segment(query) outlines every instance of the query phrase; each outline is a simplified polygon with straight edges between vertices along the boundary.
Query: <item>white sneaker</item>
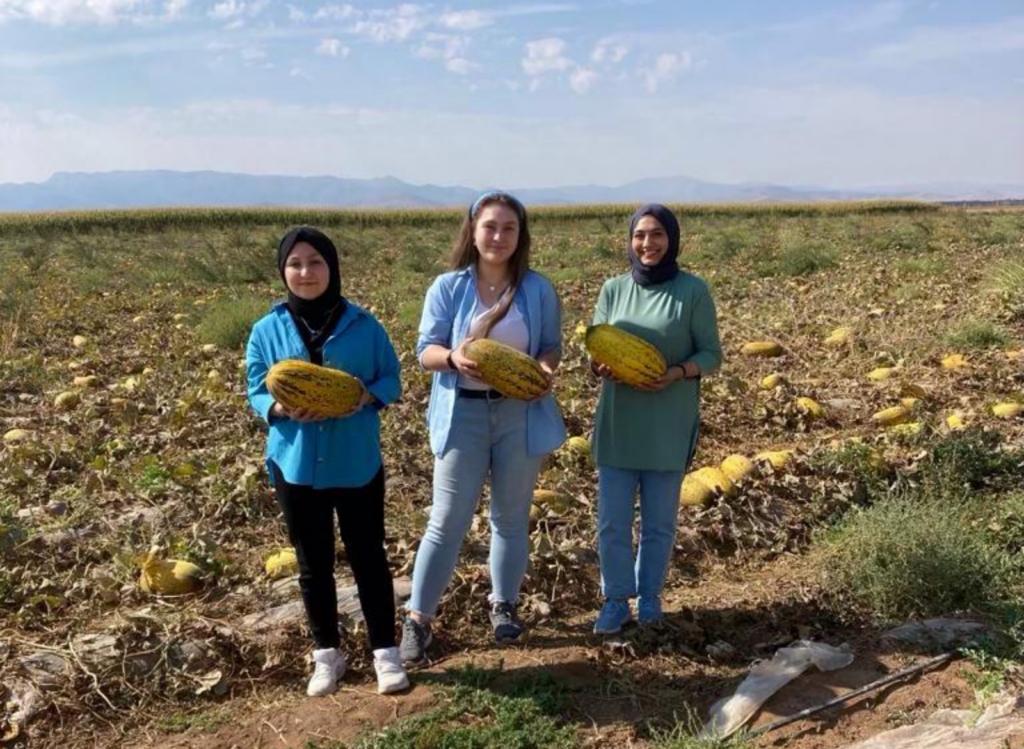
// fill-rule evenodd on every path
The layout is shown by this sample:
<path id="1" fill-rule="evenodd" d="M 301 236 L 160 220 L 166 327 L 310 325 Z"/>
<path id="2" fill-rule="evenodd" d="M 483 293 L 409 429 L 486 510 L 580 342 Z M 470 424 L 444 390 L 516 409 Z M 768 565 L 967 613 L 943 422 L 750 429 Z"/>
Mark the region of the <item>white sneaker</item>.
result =
<path id="1" fill-rule="evenodd" d="M 346 659 L 343 653 L 337 648 L 329 648 L 325 649 L 316 649 L 312 652 L 315 666 L 314 672 L 308 684 L 307 691 L 308 696 L 326 696 L 336 691 L 338 682 L 344 675 L 346 668 Z"/>
<path id="2" fill-rule="evenodd" d="M 391 647 L 374 650 L 374 666 L 378 681 L 378 694 L 388 694 L 402 691 L 408 688 L 410 684 L 407 674 L 401 662 L 398 647 Z"/>

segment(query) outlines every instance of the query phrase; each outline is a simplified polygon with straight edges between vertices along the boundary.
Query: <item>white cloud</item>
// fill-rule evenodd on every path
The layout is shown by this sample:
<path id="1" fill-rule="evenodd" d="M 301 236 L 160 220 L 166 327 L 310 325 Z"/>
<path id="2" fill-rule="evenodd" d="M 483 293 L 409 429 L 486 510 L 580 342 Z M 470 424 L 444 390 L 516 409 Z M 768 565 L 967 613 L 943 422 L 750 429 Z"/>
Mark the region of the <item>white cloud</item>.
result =
<path id="1" fill-rule="evenodd" d="M 573 91 L 578 94 L 584 94 L 595 84 L 599 77 L 596 72 L 579 66 L 569 77 L 569 84 Z"/>
<path id="2" fill-rule="evenodd" d="M 628 47 L 623 43 L 611 40 L 600 40 L 595 46 L 591 56 L 592 63 L 604 63 L 617 64 L 623 60 L 628 53 Z"/>
<path id="3" fill-rule="evenodd" d="M 468 10 L 466 11 L 450 11 L 442 14 L 439 21 L 441 26 L 451 29 L 466 31 L 475 30 L 493 24 L 494 17 L 479 10 Z"/>
<path id="4" fill-rule="evenodd" d="M 413 54 L 420 59 L 443 61 L 446 69 L 450 72 L 462 75 L 468 74 L 476 66 L 465 57 L 465 52 L 470 43 L 469 37 L 434 33 L 427 33 L 423 42 L 413 49 Z"/>
<path id="5" fill-rule="evenodd" d="M 57 26 L 73 24 L 96 24 L 109 25 L 122 22 L 139 23 L 174 20 L 180 17 L 189 0 L 0 0 L 0 21 L 27 20 Z"/>
<path id="6" fill-rule="evenodd" d="M 646 89 L 651 93 L 655 93 L 661 85 L 671 81 L 680 73 L 688 69 L 692 64 L 692 57 L 688 51 L 679 53 L 665 53 L 658 56 L 653 67 L 644 73 Z"/>
<path id="7" fill-rule="evenodd" d="M 357 21 L 351 29 L 353 33 L 366 37 L 376 42 L 381 43 L 407 40 L 412 34 L 428 25 L 431 20 L 426 14 L 424 7 L 414 4 L 403 4 L 391 9 L 370 11 L 369 18 Z"/>
<path id="8" fill-rule="evenodd" d="M 266 52 L 264 49 L 257 47 L 246 47 L 241 50 L 241 56 L 244 61 L 249 62 L 256 62 L 266 59 Z"/>
<path id="9" fill-rule="evenodd" d="M 312 17 L 316 20 L 345 20 L 350 18 L 357 14 L 357 10 L 351 4 L 335 4 L 323 6 L 316 11 Z"/>
<path id="10" fill-rule="evenodd" d="M 562 39 L 554 37 L 526 42 L 526 55 L 522 60 L 522 66 L 527 75 L 534 77 L 553 71 L 563 71 L 573 66 L 573 61 L 564 55 L 566 44 Z"/>
<path id="11" fill-rule="evenodd" d="M 315 50 L 318 54 L 334 57 L 339 57 L 346 58 L 350 53 L 350 48 L 342 43 L 341 40 L 334 38 L 327 38 L 322 40 Z"/>

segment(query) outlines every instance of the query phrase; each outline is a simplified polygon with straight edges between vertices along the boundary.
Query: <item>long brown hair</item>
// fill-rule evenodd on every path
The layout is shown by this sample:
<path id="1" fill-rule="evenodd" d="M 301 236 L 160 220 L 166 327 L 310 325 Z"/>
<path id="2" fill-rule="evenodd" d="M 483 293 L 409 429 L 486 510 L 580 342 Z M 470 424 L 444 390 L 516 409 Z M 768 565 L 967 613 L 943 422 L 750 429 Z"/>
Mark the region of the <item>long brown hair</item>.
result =
<path id="1" fill-rule="evenodd" d="M 484 193 L 475 201 L 464 219 L 452 249 L 450 264 L 451 269 L 460 269 L 476 265 L 480 259 L 479 251 L 474 242 L 474 235 L 477 218 L 484 207 L 494 203 L 502 204 L 509 208 L 517 215 L 519 230 L 517 245 L 509 261 L 510 278 L 509 284 L 495 306 L 482 317 L 469 333 L 473 337 L 483 338 L 487 336 L 495 324 L 505 316 L 513 303 L 515 295 L 523 279 L 529 270 L 529 257 L 531 242 L 526 212 L 524 207 L 515 197 L 503 192 Z"/>

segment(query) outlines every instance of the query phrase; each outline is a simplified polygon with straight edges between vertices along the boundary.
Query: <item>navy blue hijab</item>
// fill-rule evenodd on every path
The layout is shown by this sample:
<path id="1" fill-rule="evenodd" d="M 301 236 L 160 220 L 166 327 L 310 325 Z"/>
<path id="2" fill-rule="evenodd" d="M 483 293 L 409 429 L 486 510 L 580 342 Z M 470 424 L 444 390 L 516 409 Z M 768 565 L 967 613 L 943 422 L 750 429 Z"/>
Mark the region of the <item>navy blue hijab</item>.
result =
<path id="1" fill-rule="evenodd" d="M 675 278 L 680 270 L 677 260 L 680 246 L 680 231 L 678 222 L 671 210 L 661 204 L 651 203 L 639 208 L 633 215 L 630 222 L 627 250 L 633 280 L 642 286 L 650 286 L 662 283 Z M 666 232 L 668 240 L 668 248 L 661 260 L 654 266 L 645 266 L 632 248 L 632 236 L 638 222 L 645 216 L 653 216 L 662 226 Z"/>

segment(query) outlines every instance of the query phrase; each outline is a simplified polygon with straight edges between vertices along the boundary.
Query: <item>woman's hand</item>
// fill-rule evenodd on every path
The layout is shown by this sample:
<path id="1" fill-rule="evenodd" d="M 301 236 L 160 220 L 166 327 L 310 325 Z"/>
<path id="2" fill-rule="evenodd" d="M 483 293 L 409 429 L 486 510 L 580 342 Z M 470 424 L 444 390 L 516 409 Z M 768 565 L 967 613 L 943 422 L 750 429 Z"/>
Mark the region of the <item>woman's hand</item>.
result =
<path id="1" fill-rule="evenodd" d="M 651 383 L 638 385 L 638 389 L 650 392 L 657 392 L 662 390 L 671 384 L 681 379 L 689 379 L 695 377 L 699 374 L 699 368 L 690 362 L 686 362 L 682 364 L 673 365 L 667 368 L 665 373 Z"/>
<path id="2" fill-rule="evenodd" d="M 543 392 L 542 392 L 530 401 L 539 401 L 551 393 L 555 382 L 555 372 L 547 361 L 538 360 L 538 363 L 547 381 L 547 385 Z"/>
<path id="3" fill-rule="evenodd" d="M 592 372 L 603 379 L 607 379 L 617 384 L 621 384 L 621 380 L 615 377 L 610 367 L 606 365 L 599 363 L 596 360 L 590 359 L 590 367 Z"/>
<path id="4" fill-rule="evenodd" d="M 480 378 L 478 366 L 474 361 L 465 356 L 464 350 L 466 345 L 475 339 L 471 336 L 464 339 L 456 348 L 451 351 L 450 361 L 454 366 L 456 372 L 475 381 L 482 382 Z"/>
<path id="5" fill-rule="evenodd" d="M 269 412 L 270 416 L 278 418 L 286 418 L 301 422 L 311 422 L 322 421 L 329 417 L 315 413 L 307 409 L 298 408 L 292 409 L 288 409 L 278 402 L 275 402 Z"/>

